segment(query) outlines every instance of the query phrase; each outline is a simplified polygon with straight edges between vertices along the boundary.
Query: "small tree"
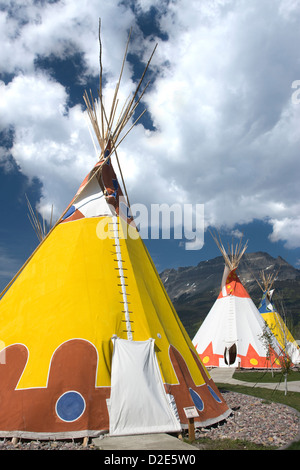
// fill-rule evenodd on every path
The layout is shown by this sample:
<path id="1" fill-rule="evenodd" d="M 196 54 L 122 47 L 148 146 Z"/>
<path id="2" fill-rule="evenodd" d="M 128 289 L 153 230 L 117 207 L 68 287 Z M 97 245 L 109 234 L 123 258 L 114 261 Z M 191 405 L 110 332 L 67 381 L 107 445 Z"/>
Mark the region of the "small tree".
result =
<path id="1" fill-rule="evenodd" d="M 272 299 L 274 290 L 272 288 L 278 273 L 266 273 L 262 271 L 260 275 L 261 279 L 261 283 L 257 280 L 258 285 L 259 285 L 264 293 L 261 305 L 262 308 L 266 309 L 265 313 L 270 314 L 270 321 L 265 323 L 261 337 L 261 339 L 266 350 L 266 356 L 270 361 L 272 366 L 271 356 L 272 352 L 275 354 L 275 360 L 280 364 L 282 373 L 285 381 L 285 394 L 287 394 L 287 377 L 293 365 L 291 361 L 290 348 L 292 338 L 286 325 L 286 313 L 282 300 L 281 303 L 281 317 L 276 308 L 272 303 Z M 264 307 L 262 307 L 263 300 L 265 304 Z M 272 369 L 272 377 L 273 375 L 273 367 Z M 274 348 L 274 342 L 276 345 Z"/>
<path id="2" fill-rule="evenodd" d="M 287 395 L 288 388 L 287 387 L 287 383 L 288 375 L 290 372 L 292 367 L 292 363 L 290 358 L 286 351 L 283 351 L 283 353 L 280 357 L 279 359 L 282 373 L 284 378 L 285 388 L 285 395 Z"/>
<path id="3" fill-rule="evenodd" d="M 281 304 L 281 315 L 283 322 L 283 323 L 279 325 L 281 333 L 281 342 L 283 346 L 282 350 L 282 354 L 280 356 L 279 360 L 281 368 L 282 373 L 284 377 L 285 387 L 285 396 L 287 393 L 287 383 L 288 375 L 290 372 L 293 366 L 290 355 L 289 356 L 288 349 L 288 340 L 287 336 L 286 317 L 286 312 L 282 301 Z M 279 322 L 278 317 L 276 317 L 278 322 Z"/>
<path id="4" fill-rule="evenodd" d="M 273 328 L 270 328 L 266 322 L 267 321 L 264 321 L 263 332 L 260 336 L 259 338 L 261 341 L 263 345 L 266 352 L 267 363 L 267 365 L 269 361 L 271 365 L 272 378 L 274 375 L 273 369 L 272 354 L 274 351 L 275 335 L 273 331 L 272 332 Z"/>
<path id="5" fill-rule="evenodd" d="M 288 353 L 288 342 L 286 332 L 285 323 L 281 324 L 276 315 L 276 324 L 271 326 L 264 322 L 263 332 L 260 338 L 263 344 L 266 351 L 266 356 L 271 365 L 272 377 L 274 377 L 272 355 L 276 354 L 275 355 L 276 359 L 280 365 L 282 374 L 284 378 L 285 388 L 285 396 L 287 393 L 287 379 L 293 365 L 290 357 Z M 280 331 L 280 341 L 281 345 L 279 355 L 276 351 L 275 344 L 279 345 L 276 340 L 277 334 L 274 333 L 275 330 Z M 283 308 L 283 313 L 285 313 L 284 310 Z"/>

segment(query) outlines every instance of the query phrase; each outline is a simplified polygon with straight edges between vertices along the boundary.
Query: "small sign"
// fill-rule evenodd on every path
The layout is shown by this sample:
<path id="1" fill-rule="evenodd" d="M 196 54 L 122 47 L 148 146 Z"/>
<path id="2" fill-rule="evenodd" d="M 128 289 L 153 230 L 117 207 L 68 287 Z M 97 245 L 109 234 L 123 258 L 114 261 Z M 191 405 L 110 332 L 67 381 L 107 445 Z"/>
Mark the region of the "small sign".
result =
<path id="1" fill-rule="evenodd" d="M 188 419 L 193 418 L 195 418 L 199 416 L 199 415 L 195 406 L 190 406 L 192 407 L 185 407 L 184 410 L 185 414 Z"/>

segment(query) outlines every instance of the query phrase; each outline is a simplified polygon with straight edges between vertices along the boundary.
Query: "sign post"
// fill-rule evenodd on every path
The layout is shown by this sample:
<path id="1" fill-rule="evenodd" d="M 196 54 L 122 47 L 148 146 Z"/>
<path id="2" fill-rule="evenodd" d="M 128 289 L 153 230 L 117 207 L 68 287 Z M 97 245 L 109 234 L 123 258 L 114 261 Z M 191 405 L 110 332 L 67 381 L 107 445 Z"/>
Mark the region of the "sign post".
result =
<path id="1" fill-rule="evenodd" d="M 188 419 L 188 425 L 189 439 L 190 441 L 194 441 L 195 439 L 195 435 L 194 418 L 198 417 L 199 415 L 195 406 L 190 406 L 192 407 L 188 407 L 184 408 L 184 410 L 185 414 Z"/>

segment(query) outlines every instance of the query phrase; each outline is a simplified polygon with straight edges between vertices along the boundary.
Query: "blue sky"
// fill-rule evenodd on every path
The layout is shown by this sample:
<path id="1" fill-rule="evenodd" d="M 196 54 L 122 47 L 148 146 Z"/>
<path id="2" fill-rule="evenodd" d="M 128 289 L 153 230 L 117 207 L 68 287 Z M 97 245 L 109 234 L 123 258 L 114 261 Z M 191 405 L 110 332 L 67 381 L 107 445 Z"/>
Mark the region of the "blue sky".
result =
<path id="1" fill-rule="evenodd" d="M 300 3 L 293 0 L 138 0 L 134 1 L 96 0 L 84 1 L 0 0 L 0 187 L 1 215 L 0 238 L 0 288 L 4 286 L 36 247 L 37 239 L 28 219 L 25 193 L 32 205 L 46 217 L 52 204 L 57 218 L 72 198 L 80 183 L 97 159 L 87 126 L 82 96 L 85 89 L 97 91 L 99 68 L 98 19 L 102 20 L 103 63 L 105 75 L 105 94 L 110 95 L 118 76 L 129 29 L 133 30 L 121 91 L 121 98 L 132 92 L 154 45 L 159 43 L 147 75 L 152 81 L 142 102 L 148 112 L 120 146 L 119 155 L 131 202 L 149 207 L 153 204 L 200 204 L 204 206 L 205 231 L 203 248 L 196 250 L 186 250 L 180 240 L 145 240 L 159 272 L 166 268 L 193 265 L 220 254 L 207 229 L 209 227 L 219 231 L 225 243 L 243 234 L 248 243 L 248 251 L 267 251 L 273 256 L 281 256 L 297 268 L 300 264 L 299 144 L 300 140 Z"/>

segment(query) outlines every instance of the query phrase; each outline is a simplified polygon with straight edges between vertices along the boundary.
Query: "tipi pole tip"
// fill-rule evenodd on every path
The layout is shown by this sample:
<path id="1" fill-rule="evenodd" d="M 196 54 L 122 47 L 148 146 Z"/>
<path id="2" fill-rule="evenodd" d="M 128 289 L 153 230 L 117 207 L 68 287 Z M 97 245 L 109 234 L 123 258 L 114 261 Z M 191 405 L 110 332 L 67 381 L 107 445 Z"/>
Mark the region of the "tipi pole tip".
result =
<path id="1" fill-rule="evenodd" d="M 224 259 L 226 265 L 232 270 L 237 268 L 248 246 L 248 240 L 243 244 L 242 242 L 243 234 L 240 238 L 238 242 L 234 244 L 233 239 L 230 246 L 229 243 L 227 251 L 224 246 L 219 232 L 215 233 L 209 230 Z"/>

